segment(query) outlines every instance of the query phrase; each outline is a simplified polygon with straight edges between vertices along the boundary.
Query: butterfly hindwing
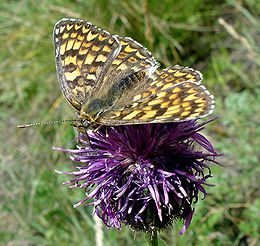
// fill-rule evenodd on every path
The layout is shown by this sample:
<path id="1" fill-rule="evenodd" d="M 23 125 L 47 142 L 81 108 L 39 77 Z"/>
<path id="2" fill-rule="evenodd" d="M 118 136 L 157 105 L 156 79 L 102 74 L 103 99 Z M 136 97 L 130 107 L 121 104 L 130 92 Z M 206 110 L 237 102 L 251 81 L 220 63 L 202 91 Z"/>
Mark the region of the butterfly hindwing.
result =
<path id="1" fill-rule="evenodd" d="M 157 70 L 151 78 L 146 78 L 143 88 L 139 87 L 132 91 L 129 95 L 130 98 L 127 103 L 116 110 L 111 112 L 104 116 L 102 120 L 106 124 L 116 125 L 117 124 L 137 124 L 153 122 L 166 122 L 181 121 L 200 117 L 204 117 L 212 112 L 214 108 L 214 98 L 203 85 L 199 85 L 202 79 L 202 75 L 198 72 L 190 68 L 178 66 L 174 66 L 161 70 Z"/>

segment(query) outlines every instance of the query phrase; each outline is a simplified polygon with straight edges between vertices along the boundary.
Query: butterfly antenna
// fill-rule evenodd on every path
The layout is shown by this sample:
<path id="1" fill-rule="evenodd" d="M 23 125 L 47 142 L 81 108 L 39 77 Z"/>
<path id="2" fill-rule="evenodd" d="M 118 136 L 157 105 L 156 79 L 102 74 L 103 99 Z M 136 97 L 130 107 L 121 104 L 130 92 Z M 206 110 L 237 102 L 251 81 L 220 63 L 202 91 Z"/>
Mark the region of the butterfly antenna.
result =
<path id="1" fill-rule="evenodd" d="M 77 120 L 57 120 L 59 121 L 44 122 L 33 123 L 20 125 L 17 125 L 18 128 L 24 128 L 40 125 L 54 124 L 58 123 L 71 122 L 79 121 Z"/>

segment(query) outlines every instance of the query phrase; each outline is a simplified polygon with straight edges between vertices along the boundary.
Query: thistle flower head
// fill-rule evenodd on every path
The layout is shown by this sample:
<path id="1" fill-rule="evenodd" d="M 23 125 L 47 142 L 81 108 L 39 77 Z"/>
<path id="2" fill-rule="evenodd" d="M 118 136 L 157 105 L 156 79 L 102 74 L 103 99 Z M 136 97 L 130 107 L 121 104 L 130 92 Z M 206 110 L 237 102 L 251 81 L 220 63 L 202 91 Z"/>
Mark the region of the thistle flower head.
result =
<path id="1" fill-rule="evenodd" d="M 129 225 L 135 230 L 151 232 L 163 229 L 172 224 L 175 219 L 179 219 L 185 222 L 180 234 L 185 232 L 191 221 L 194 210 L 192 205 L 198 201 L 199 191 L 206 197 L 207 194 L 203 186 L 208 185 L 206 181 L 210 176 L 209 162 L 215 162 L 214 158 L 217 154 L 208 140 L 199 133 L 205 124 L 197 124 L 196 120 L 182 122 L 162 124 L 130 125 L 126 126 L 104 127 L 97 132 L 89 131 L 85 134 L 81 132 L 77 138 L 78 144 L 77 149 L 61 149 L 54 146 L 54 149 L 70 152 L 72 160 L 79 162 L 78 171 L 72 172 L 63 172 L 57 171 L 58 173 L 75 175 L 74 179 L 65 183 L 72 184 L 70 188 L 83 187 L 86 193 L 86 198 L 74 206 L 85 203 L 92 199 L 87 205 L 93 204 L 95 213 L 100 217 L 107 226 L 119 228 L 124 224 Z"/>

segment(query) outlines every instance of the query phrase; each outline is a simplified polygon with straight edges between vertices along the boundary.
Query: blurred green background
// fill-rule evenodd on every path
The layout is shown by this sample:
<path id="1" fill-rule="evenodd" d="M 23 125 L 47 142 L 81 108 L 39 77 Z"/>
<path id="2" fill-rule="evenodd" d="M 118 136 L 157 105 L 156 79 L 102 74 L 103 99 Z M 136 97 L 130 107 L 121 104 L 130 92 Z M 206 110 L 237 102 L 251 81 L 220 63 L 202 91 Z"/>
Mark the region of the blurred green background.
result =
<path id="1" fill-rule="evenodd" d="M 254 0 L 171 0 L 130 1 L 82 0 L 48 0 L 38 1 L 28 0 L 14 1 L 0 0 L 0 126 L 1 131 L 0 170 L 1 189 L 0 218 L 0 245 L 95 245 L 95 224 L 91 215 L 92 208 L 79 207 L 74 210 L 72 206 L 84 197 L 83 190 L 72 190 L 61 184 L 70 177 L 56 174 L 54 170 L 72 170 L 73 166 L 67 155 L 53 150 L 51 146 L 68 147 L 69 142 L 75 135 L 74 129 L 68 124 L 56 124 L 17 130 L 16 125 L 21 123 L 38 122 L 75 118 L 73 109 L 65 101 L 57 83 L 52 36 L 53 27 L 58 20 L 64 17 L 80 18 L 121 36 L 129 36 L 137 40 L 150 50 L 163 67 L 178 64 L 192 67 L 201 71 L 204 76 L 204 83 L 216 98 L 216 109 L 212 117 L 219 115 L 219 119 L 209 125 L 205 133 L 215 145 L 217 152 L 225 154 L 218 159 L 226 167 L 212 166 L 213 177 L 210 181 L 216 187 L 206 187 L 210 196 L 196 204 L 196 210 L 190 227 L 183 236 L 176 236 L 182 227 L 180 223 L 160 235 L 170 245 L 260 245 L 260 167 L 259 163 L 260 151 L 260 1 Z M 125 227 L 121 231 L 103 228 L 104 234 L 104 245 L 146 245 L 142 233 L 135 234 Z"/>

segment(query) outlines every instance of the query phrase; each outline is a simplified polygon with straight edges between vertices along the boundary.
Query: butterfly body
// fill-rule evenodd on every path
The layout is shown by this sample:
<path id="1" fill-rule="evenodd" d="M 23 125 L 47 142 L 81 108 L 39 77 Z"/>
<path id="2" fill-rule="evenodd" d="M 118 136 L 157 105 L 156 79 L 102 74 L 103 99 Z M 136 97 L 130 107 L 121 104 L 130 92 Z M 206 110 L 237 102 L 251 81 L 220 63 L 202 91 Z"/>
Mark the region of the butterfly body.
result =
<path id="1" fill-rule="evenodd" d="M 127 76 L 123 78 L 118 81 L 115 81 L 107 91 L 101 95 L 92 98 L 82 106 L 80 113 L 80 117 L 86 119 L 87 119 L 91 122 L 102 123 L 98 120 L 103 116 L 110 113 L 111 112 L 109 111 L 114 109 L 114 105 L 117 104 L 119 99 L 126 94 L 138 83 L 141 78 L 142 80 L 144 75 L 144 72 L 134 73 Z"/>
<path id="2" fill-rule="evenodd" d="M 162 70 L 158 69 L 159 65 L 152 56 L 150 52 L 137 42 L 130 38 L 123 38 L 109 33 L 87 22 L 71 19 L 62 19 L 55 25 L 54 32 L 55 58 L 59 83 L 64 96 L 74 109 L 78 111 L 82 119 L 90 123 L 95 123 L 106 125 L 143 124 L 148 123 L 183 121 L 205 116 L 213 112 L 214 104 L 214 98 L 200 83 L 202 79 L 201 73 L 190 68 L 178 66 L 170 67 Z"/>

